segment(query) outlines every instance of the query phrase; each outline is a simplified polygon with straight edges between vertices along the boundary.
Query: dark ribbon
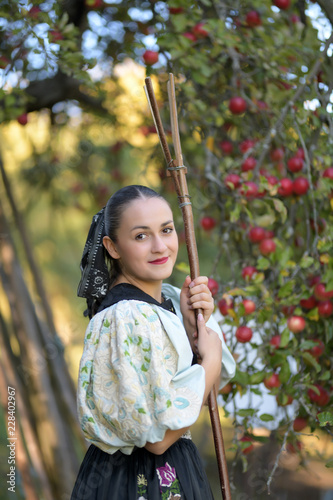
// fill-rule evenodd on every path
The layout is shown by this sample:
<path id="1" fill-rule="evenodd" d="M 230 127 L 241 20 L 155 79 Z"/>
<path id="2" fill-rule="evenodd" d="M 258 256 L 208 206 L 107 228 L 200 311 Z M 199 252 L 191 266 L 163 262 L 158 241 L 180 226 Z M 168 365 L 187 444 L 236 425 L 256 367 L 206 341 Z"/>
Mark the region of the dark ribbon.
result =
<path id="1" fill-rule="evenodd" d="M 104 253 L 103 238 L 105 235 L 104 212 L 104 208 L 93 217 L 91 226 L 87 238 L 80 263 L 81 275 L 81 279 L 78 286 L 77 295 L 88 299 L 92 298 L 99 299 L 103 297 L 107 294 L 110 284 L 110 280 L 109 271 L 106 264 Z"/>

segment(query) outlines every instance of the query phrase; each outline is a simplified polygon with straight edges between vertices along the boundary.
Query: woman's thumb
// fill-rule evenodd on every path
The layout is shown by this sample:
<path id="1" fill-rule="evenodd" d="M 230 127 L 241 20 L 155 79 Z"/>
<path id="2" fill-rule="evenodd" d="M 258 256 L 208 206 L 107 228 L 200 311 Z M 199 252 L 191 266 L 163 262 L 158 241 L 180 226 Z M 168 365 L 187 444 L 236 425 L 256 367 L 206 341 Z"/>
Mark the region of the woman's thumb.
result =
<path id="1" fill-rule="evenodd" d="M 198 325 L 200 326 L 204 326 L 205 325 L 204 318 L 202 314 L 203 313 L 199 313 L 197 316 Z"/>

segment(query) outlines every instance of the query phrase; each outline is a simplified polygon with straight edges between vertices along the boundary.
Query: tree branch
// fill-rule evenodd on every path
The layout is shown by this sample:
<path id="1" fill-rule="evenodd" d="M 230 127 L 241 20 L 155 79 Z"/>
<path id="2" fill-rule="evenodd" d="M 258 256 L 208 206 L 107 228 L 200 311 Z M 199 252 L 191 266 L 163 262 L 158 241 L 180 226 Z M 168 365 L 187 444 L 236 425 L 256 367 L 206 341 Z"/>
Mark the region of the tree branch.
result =
<path id="1" fill-rule="evenodd" d="M 47 108 L 51 109 L 53 105 L 59 102 L 72 99 L 78 101 L 83 105 L 105 114 L 109 113 L 102 103 L 102 100 L 91 96 L 83 92 L 80 89 L 81 82 L 76 79 L 61 72 L 58 72 L 54 77 L 38 81 L 31 82 L 26 91 L 27 95 L 32 98 L 27 105 L 27 112 L 37 111 L 43 108 Z"/>

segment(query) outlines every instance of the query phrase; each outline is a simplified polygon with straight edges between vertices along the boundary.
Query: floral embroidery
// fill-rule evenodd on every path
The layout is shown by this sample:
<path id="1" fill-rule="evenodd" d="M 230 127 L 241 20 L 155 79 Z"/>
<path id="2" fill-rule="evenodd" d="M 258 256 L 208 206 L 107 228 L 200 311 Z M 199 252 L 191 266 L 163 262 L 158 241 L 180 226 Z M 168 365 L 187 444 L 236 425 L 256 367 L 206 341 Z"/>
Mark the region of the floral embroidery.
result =
<path id="1" fill-rule="evenodd" d="M 138 474 L 137 477 L 137 493 L 141 496 L 139 496 L 138 500 L 147 500 L 147 480 L 144 474 Z"/>
<path id="2" fill-rule="evenodd" d="M 147 480 L 143 474 L 139 474 L 137 477 L 137 483 L 139 486 L 142 485 L 147 486 Z"/>
<path id="3" fill-rule="evenodd" d="M 170 487 L 175 480 L 176 478 L 176 473 L 175 469 L 168 464 L 168 462 L 166 462 L 164 467 L 156 468 L 160 483 L 161 486 Z"/>
<path id="4" fill-rule="evenodd" d="M 170 466 L 170 465 L 167 461 L 164 466 L 156 469 L 157 474 L 159 479 L 161 496 L 162 500 L 182 500 L 179 481 L 178 481 L 175 468 Z"/>

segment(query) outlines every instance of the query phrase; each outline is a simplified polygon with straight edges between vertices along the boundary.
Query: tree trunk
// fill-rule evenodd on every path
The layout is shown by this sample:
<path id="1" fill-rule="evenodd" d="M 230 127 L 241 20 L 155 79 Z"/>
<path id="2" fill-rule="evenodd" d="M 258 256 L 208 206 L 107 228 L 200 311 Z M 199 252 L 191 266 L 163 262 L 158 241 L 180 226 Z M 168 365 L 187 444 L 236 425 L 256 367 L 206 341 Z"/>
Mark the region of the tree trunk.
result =
<path id="1" fill-rule="evenodd" d="M 29 292 L 24 280 L 21 268 L 17 258 L 13 243 L 1 204 L 0 205 L 0 233 L 2 237 L 0 242 L 1 280 L 8 303 L 4 310 L 11 311 L 6 315 L 3 324 L 11 325 L 1 329 L 4 337 L 10 332 L 11 339 L 3 339 L 4 345 L 10 346 L 14 345 L 19 346 L 19 353 L 16 357 L 16 377 L 19 381 L 16 391 L 25 396 L 28 403 L 35 431 L 35 437 L 52 490 L 52 499 L 60 499 L 65 494 L 70 495 L 79 466 L 79 461 L 74 450 L 79 447 L 83 452 L 82 439 L 78 424 L 73 418 L 68 418 L 70 411 L 65 402 L 59 395 L 59 385 L 54 381 L 59 379 L 53 371 L 60 365 L 51 362 L 47 341 L 50 342 L 50 337 L 45 335 L 45 327 L 38 318 Z M 29 432 L 29 426 L 22 427 L 23 433 Z M 63 355 L 58 349 L 56 359 Z M 72 405 L 75 405 L 75 399 L 73 395 Z M 12 357 L 14 355 L 11 347 Z"/>

